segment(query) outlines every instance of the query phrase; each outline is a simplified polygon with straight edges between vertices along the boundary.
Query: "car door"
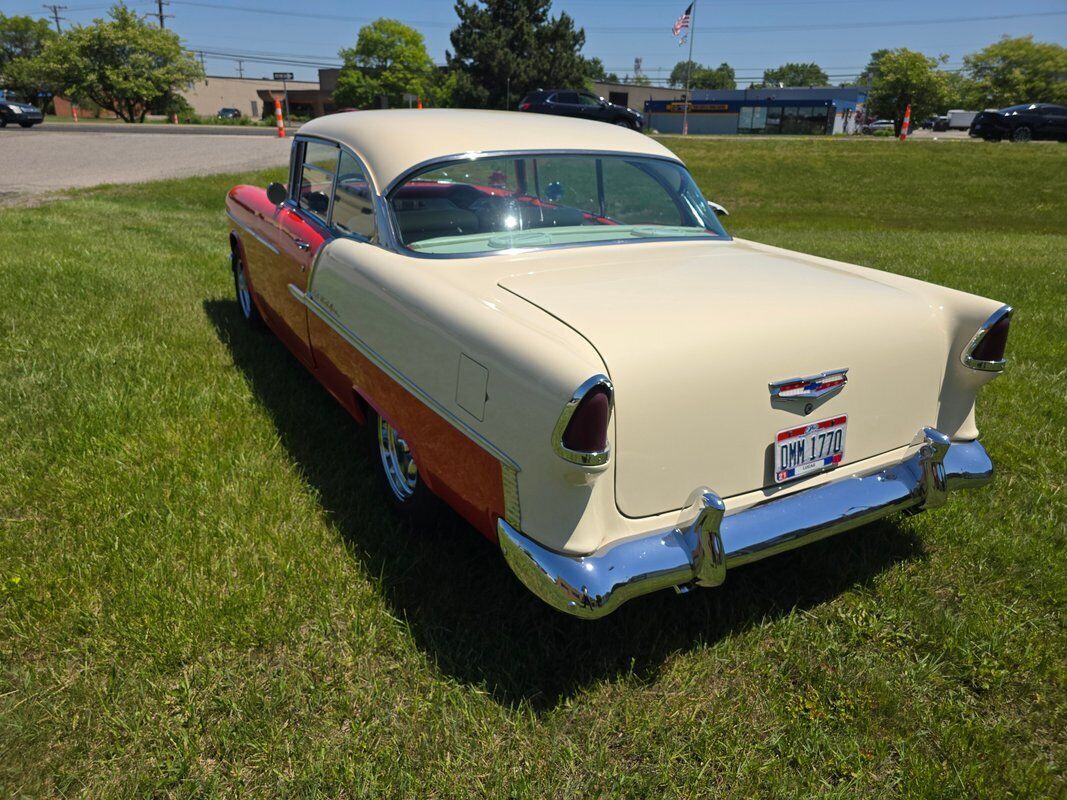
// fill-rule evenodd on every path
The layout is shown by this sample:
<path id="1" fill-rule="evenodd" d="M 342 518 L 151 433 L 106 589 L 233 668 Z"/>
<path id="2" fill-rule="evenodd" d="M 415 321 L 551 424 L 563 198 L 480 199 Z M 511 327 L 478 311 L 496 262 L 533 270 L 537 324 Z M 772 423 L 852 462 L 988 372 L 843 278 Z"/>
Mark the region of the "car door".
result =
<path id="1" fill-rule="evenodd" d="M 334 238 L 341 237 L 365 243 L 369 247 L 377 238 L 374 192 L 363 165 L 350 151 L 341 150 L 334 182 L 330 218 L 330 228 Z M 308 328 L 314 364 L 321 380 L 343 405 L 360 418 L 362 413 L 355 403 L 353 384 L 358 370 L 352 365 L 352 350 L 328 332 L 328 328 L 313 314 L 308 319 Z M 299 289 L 306 290 L 306 284 Z"/>
<path id="2" fill-rule="evenodd" d="M 607 120 L 606 108 L 598 97 L 586 92 L 578 92 L 579 105 L 582 117 L 587 119 L 594 120 L 603 121 Z"/>
<path id="3" fill-rule="evenodd" d="M 573 91 L 567 91 L 563 92 L 558 92 L 550 99 L 549 104 L 553 112 L 560 115 L 575 117 L 580 117 L 583 113 L 579 101 L 578 93 Z"/>
<path id="4" fill-rule="evenodd" d="M 1045 124 L 1043 132 L 1045 137 L 1055 139 L 1063 140 L 1067 139 L 1067 106 L 1047 105 L 1042 108 Z"/>
<path id="5" fill-rule="evenodd" d="M 306 290 L 309 270 L 319 249 L 330 237 L 330 215 L 335 177 L 340 150 L 336 144 L 320 140 L 298 140 L 295 146 L 289 199 L 280 207 L 274 217 L 274 228 L 267 234 L 275 250 L 270 267 L 258 282 L 256 288 L 271 309 L 271 323 L 276 333 L 303 363 L 313 365 L 308 333 L 306 308 L 290 291 L 291 284 L 301 291 Z"/>

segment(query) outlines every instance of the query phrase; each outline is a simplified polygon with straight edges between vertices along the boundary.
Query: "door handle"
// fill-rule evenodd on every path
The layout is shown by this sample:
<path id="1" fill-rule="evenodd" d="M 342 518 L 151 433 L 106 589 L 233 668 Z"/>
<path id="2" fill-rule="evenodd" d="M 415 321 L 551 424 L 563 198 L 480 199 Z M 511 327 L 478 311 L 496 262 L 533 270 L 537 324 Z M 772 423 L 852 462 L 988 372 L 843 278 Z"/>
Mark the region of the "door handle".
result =
<path id="1" fill-rule="evenodd" d="M 304 251 L 308 251 L 310 248 L 310 243 L 304 240 L 300 239 L 294 239 L 294 243 L 299 250 Z"/>

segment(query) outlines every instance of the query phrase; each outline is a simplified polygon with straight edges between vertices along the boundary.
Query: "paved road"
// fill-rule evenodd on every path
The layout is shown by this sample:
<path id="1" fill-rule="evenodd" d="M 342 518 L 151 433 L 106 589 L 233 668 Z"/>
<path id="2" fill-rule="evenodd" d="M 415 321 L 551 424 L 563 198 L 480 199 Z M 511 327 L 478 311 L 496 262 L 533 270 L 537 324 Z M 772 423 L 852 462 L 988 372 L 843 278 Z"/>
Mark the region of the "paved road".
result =
<path id="1" fill-rule="evenodd" d="M 24 203 L 32 195 L 109 183 L 130 183 L 184 176 L 259 169 L 287 163 L 291 139 L 236 135 L 188 136 L 141 135 L 126 133 L 97 133 L 88 136 L 81 133 L 53 132 L 40 128 L 25 130 L 9 126 L 0 131 L 0 203 L 8 205 Z"/>
<path id="2" fill-rule="evenodd" d="M 187 134 L 198 135 L 223 135 L 227 136 L 242 135 L 277 137 L 276 128 L 260 126 L 174 124 L 129 124 L 121 122 L 104 122 L 96 121 L 75 123 L 67 122 L 46 121 L 34 129 L 39 131 L 85 133 L 126 133 L 142 135 L 154 134 L 161 135 Z M 285 127 L 289 136 L 299 128 L 298 124 L 292 123 Z"/>

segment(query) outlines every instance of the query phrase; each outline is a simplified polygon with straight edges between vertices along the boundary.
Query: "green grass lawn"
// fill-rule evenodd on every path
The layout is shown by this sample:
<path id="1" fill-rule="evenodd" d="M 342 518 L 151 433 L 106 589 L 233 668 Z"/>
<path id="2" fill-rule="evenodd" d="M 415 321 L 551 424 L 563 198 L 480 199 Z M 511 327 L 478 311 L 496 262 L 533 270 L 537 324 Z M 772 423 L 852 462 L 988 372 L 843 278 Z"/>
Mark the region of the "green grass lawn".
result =
<path id="1" fill-rule="evenodd" d="M 1009 346 L 1010 369 L 981 395 L 978 421 L 999 473 L 994 485 L 929 514 L 885 521 L 734 572 L 721 589 L 640 598 L 598 624 L 553 613 L 518 584 L 492 545 L 451 518 L 434 530 L 410 531 L 381 502 L 366 437 L 271 336 L 245 330 L 232 297 L 223 198 L 230 184 L 283 179 L 282 171 L 101 189 L 39 207 L 0 212 L 0 797 L 617 797 L 1063 797 L 1067 721 L 1064 470 L 1067 370 L 1067 146 L 875 141 L 672 141 L 708 195 L 731 209 L 728 227 L 737 235 L 924 278 L 1012 303 L 1018 309 Z"/>

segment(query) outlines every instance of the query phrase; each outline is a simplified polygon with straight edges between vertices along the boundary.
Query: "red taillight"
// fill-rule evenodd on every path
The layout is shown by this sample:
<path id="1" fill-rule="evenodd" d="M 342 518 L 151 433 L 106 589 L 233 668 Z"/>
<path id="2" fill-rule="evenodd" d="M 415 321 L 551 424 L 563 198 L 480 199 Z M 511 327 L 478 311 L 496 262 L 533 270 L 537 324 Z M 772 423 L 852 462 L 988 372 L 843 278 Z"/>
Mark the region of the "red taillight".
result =
<path id="1" fill-rule="evenodd" d="M 519 110 L 525 111 L 528 110 L 531 106 L 531 104 L 527 102 L 520 103 Z"/>
<path id="2" fill-rule="evenodd" d="M 963 352 L 961 359 L 964 365 L 975 370 L 998 372 L 1005 368 L 1005 352 L 1010 322 L 1013 310 L 1010 306 L 1003 306 L 986 320 Z"/>
<path id="3" fill-rule="evenodd" d="M 990 327 L 981 340 L 971 352 L 971 357 L 979 361 L 992 362 L 1003 361 L 1005 352 L 1010 322 L 1010 314 L 1005 314 L 994 324 Z"/>
<path id="4" fill-rule="evenodd" d="M 579 402 L 562 435 L 562 444 L 566 449 L 579 453 L 604 452 L 607 448 L 608 425 L 611 409 L 611 394 L 608 388 L 603 384 L 593 387 Z"/>

